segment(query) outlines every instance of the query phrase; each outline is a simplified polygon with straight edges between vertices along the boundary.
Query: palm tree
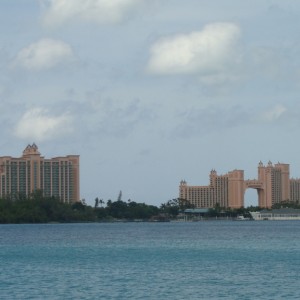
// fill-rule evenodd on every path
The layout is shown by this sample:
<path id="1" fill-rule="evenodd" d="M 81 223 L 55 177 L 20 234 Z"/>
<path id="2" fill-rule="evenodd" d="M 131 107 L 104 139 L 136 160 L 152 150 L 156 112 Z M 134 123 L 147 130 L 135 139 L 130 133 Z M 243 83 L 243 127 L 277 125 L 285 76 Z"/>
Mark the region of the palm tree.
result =
<path id="1" fill-rule="evenodd" d="M 100 199 L 99 201 L 101 208 L 103 204 L 104 204 L 106 203 L 102 200 L 104 199 Z"/>
<path id="2" fill-rule="evenodd" d="M 95 206 L 93 207 L 97 208 L 99 205 L 99 200 L 97 196 L 95 199 Z"/>

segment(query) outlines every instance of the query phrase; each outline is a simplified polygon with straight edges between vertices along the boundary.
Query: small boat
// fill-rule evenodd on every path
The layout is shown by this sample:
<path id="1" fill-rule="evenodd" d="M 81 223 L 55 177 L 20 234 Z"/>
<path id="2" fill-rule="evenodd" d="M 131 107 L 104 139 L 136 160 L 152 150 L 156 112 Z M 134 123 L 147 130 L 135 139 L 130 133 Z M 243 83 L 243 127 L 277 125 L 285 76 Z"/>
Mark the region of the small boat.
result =
<path id="1" fill-rule="evenodd" d="M 242 215 L 238 215 L 236 219 L 238 221 L 247 221 L 251 219 L 249 218 L 247 218 L 246 216 L 246 218 Z"/>

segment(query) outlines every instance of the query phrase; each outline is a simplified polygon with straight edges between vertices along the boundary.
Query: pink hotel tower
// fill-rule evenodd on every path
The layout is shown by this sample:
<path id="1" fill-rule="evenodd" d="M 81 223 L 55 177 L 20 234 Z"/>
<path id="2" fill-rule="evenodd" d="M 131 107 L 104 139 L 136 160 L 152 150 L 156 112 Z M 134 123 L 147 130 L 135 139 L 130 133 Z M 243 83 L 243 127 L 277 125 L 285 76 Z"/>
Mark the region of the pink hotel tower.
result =
<path id="1" fill-rule="evenodd" d="M 217 203 L 222 207 L 229 208 L 237 208 L 244 207 L 244 196 L 246 189 L 251 188 L 256 189 L 258 194 L 258 205 L 263 208 L 271 208 L 273 204 L 279 203 L 283 201 L 291 201 L 295 202 L 300 201 L 300 179 L 290 179 L 289 164 L 278 163 L 274 165 L 270 162 L 265 166 L 261 161 L 258 165 L 258 179 L 244 180 L 244 170 L 233 170 L 224 175 L 218 175 L 216 171 L 212 170 L 210 174 L 210 183 L 206 186 L 189 186 L 186 181 L 182 180 L 179 187 L 179 198 L 187 200 L 197 208 L 213 208 Z"/>
<path id="2" fill-rule="evenodd" d="M 10 156 L 4 156 L 0 157 L 0 198 L 9 195 L 13 197 L 19 193 L 27 195 L 31 194 L 34 190 L 42 190 L 44 196 L 54 196 L 59 197 L 62 202 L 69 203 L 73 203 L 80 200 L 79 189 L 79 155 L 69 155 L 65 157 L 58 157 L 47 159 L 41 156 L 37 146 L 34 144 L 32 145 L 28 145 L 23 152 L 22 158 L 14 158 Z"/>

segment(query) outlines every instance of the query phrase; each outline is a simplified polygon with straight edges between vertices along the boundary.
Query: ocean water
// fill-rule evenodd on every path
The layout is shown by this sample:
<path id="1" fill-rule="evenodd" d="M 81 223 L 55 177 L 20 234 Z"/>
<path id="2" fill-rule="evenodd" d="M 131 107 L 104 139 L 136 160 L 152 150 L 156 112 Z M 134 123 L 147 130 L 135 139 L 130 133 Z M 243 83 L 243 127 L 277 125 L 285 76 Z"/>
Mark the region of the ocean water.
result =
<path id="1" fill-rule="evenodd" d="M 0 299 L 300 299 L 300 221 L 207 221 L 203 222 L 133 223 L 58 224 L 24 225 L 0 225 Z"/>

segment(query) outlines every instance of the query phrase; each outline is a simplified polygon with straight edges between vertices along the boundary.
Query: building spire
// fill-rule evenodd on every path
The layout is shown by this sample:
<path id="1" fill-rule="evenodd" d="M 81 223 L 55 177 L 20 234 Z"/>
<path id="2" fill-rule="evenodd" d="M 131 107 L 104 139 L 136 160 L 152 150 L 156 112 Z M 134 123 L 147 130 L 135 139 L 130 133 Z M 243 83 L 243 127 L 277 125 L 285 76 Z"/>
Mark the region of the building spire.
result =
<path id="1" fill-rule="evenodd" d="M 26 148 L 25 148 L 23 152 L 23 156 L 30 155 L 40 155 L 40 151 L 39 153 L 38 148 L 36 144 L 34 142 L 32 145 L 28 144 Z"/>

